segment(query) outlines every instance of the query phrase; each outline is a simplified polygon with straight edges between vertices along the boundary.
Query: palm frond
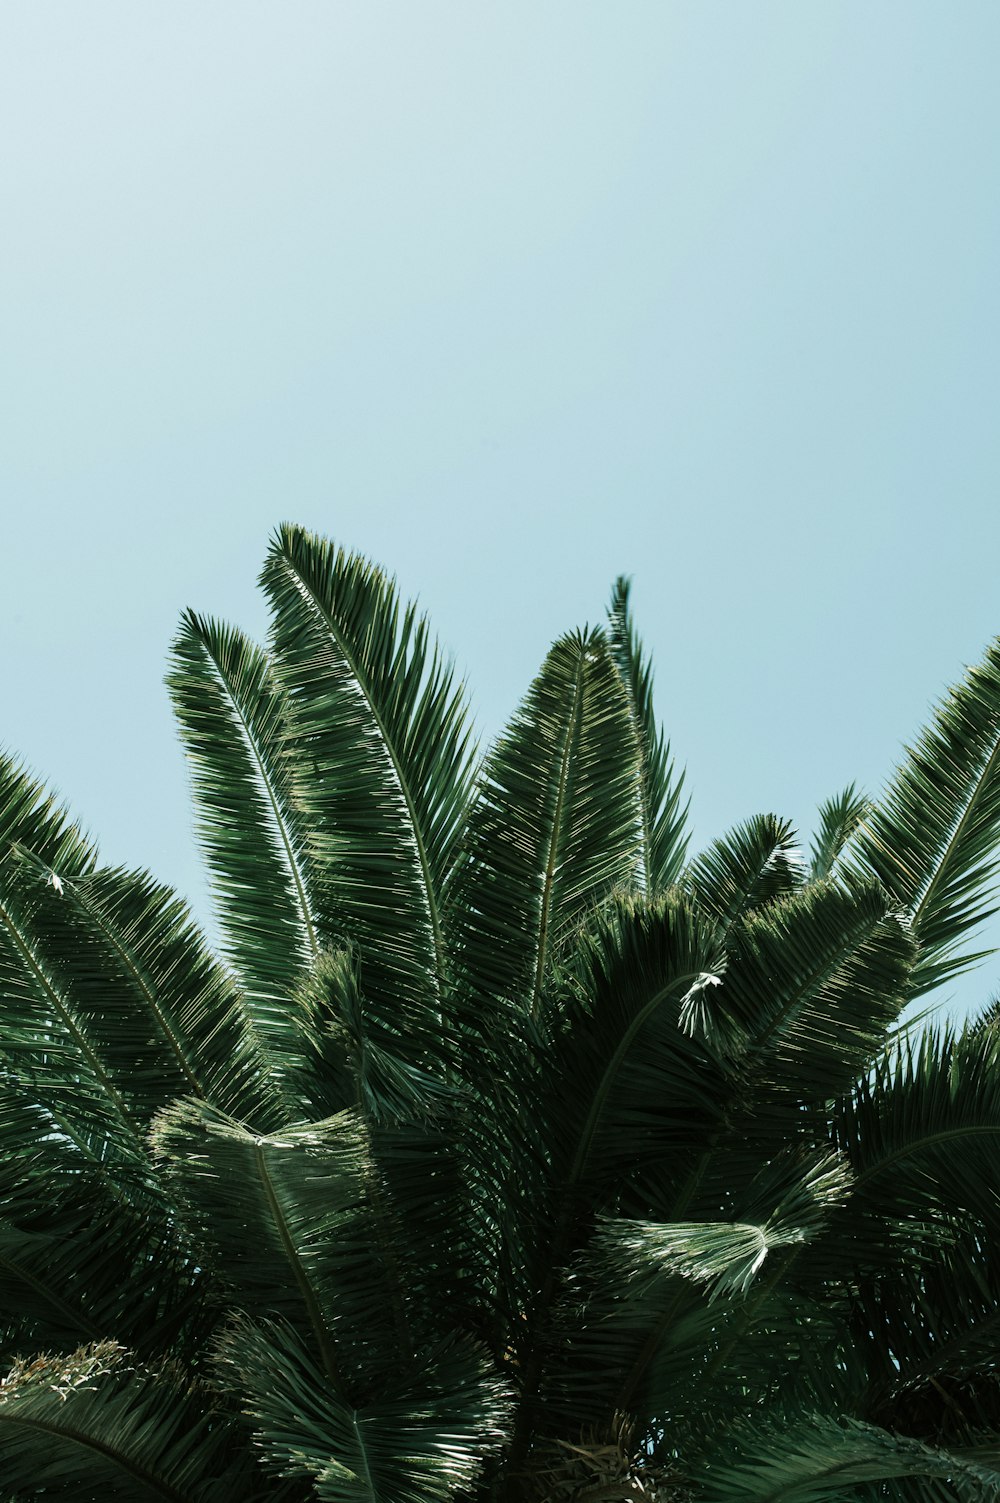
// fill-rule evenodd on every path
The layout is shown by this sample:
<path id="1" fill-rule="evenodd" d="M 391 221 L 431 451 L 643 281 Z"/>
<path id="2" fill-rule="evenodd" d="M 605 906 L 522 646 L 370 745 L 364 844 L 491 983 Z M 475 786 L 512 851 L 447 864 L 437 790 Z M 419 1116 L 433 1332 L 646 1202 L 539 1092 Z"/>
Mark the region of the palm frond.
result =
<path id="1" fill-rule="evenodd" d="M 643 873 L 646 890 L 658 893 L 677 880 L 684 865 L 689 839 L 686 829 L 689 804 L 682 804 L 684 776 L 675 772 L 669 745 L 656 719 L 653 708 L 653 668 L 637 636 L 630 609 L 630 581 L 622 575 L 615 581 L 608 613 L 610 651 L 625 688 L 641 754 L 640 800 Z"/>
<path id="2" fill-rule="evenodd" d="M 819 826 L 811 845 L 811 876 L 815 881 L 829 877 L 848 842 L 871 807 L 867 797 L 859 793 L 855 784 L 851 783 L 838 795 L 822 803 L 819 812 Z"/>
<path id="3" fill-rule="evenodd" d="M 856 1291 L 855 1341 L 867 1354 L 873 1394 L 889 1395 L 959 1373 L 994 1350 L 998 1336 L 997 1306 L 1000 1295 L 1000 1266 L 995 1251 L 1000 1230 L 1000 1046 L 992 1031 L 969 1029 L 957 1036 L 945 1032 L 901 1045 L 838 1104 L 833 1120 L 835 1139 L 851 1163 L 855 1186 L 850 1200 L 831 1224 L 828 1241 L 811 1250 L 820 1277 L 843 1265 L 843 1246 L 851 1245 Z"/>
<path id="4" fill-rule="evenodd" d="M 686 869 L 683 880 L 704 911 L 714 915 L 722 925 L 731 924 L 742 915 L 788 894 L 800 885 L 803 873 L 795 832 L 790 823 L 771 814 L 754 817 L 717 840 Z"/>
<path id="5" fill-rule="evenodd" d="M 0 1386 L 0 1489 L 7 1498 L 64 1497 L 79 1503 L 102 1503 L 109 1498 L 160 1503 L 244 1503 L 256 1493 L 253 1462 L 235 1424 L 204 1385 L 194 1384 L 175 1369 L 150 1370 L 139 1367 L 118 1344 L 102 1341 L 63 1357 L 41 1357 L 17 1364 Z"/>
<path id="6" fill-rule="evenodd" d="M 267 1137 L 255 1134 L 202 1103 L 178 1102 L 159 1116 L 152 1131 L 153 1146 L 183 1201 L 204 1265 L 232 1290 L 241 1307 L 280 1317 L 300 1330 L 335 1387 L 347 1393 L 381 1346 L 382 1362 L 401 1336 L 391 1286 L 371 1233 L 366 1191 L 372 1173 L 366 1136 L 351 1112 L 318 1124 L 299 1124 Z"/>
<path id="7" fill-rule="evenodd" d="M 730 933 L 724 982 L 702 1001 L 697 1023 L 709 1041 L 728 1048 L 738 1059 L 745 1092 L 753 1092 L 756 1111 L 761 1108 L 763 1092 L 784 1091 L 800 1102 L 821 1101 L 850 1088 L 859 1071 L 883 1047 L 887 1031 L 905 1004 L 915 947 L 907 926 L 886 910 L 886 896 L 877 883 L 842 887 L 832 883 L 814 884 L 749 916 Z"/>
<path id="8" fill-rule="evenodd" d="M 764 1206 L 767 1215 L 757 1221 L 656 1222 L 603 1217 L 587 1254 L 609 1272 L 616 1288 L 628 1288 L 631 1297 L 640 1297 L 645 1286 L 673 1274 L 709 1287 L 710 1298 L 745 1294 L 776 1249 L 808 1243 L 827 1222 L 830 1207 L 843 1203 L 851 1181 L 841 1156 L 828 1154 L 809 1163 L 799 1162 L 776 1198 L 773 1184 Z"/>
<path id="9" fill-rule="evenodd" d="M 858 1496 L 857 1489 L 866 1484 L 879 1484 L 878 1496 L 893 1500 L 914 1499 L 909 1483 L 922 1480 L 937 1481 L 948 1490 L 922 1496 L 952 1497 L 963 1503 L 1000 1498 L 1000 1471 L 854 1420 L 817 1414 L 748 1424 L 733 1438 L 739 1442 L 731 1455 L 720 1454 L 716 1445 L 698 1483 L 704 1503 L 838 1503 Z"/>
<path id="10" fill-rule="evenodd" d="M 997 872 L 1000 837 L 1000 641 L 990 646 L 982 664 L 972 669 L 939 706 L 884 793 L 859 826 L 849 848 L 849 858 L 856 868 L 875 873 L 894 899 L 909 912 L 923 952 L 912 982 L 914 997 L 974 964 L 983 955 L 960 949 L 963 936 L 998 909 L 991 896 Z"/>
<path id="11" fill-rule="evenodd" d="M 470 785 L 472 757 L 465 697 L 413 605 L 401 608 L 394 584 L 377 568 L 297 528 L 286 526 L 276 536 L 261 580 L 272 607 L 275 666 L 290 703 L 291 734 L 289 756 L 294 796 L 309 830 L 308 855 L 322 887 L 324 910 L 331 933 L 359 947 L 365 958 L 365 989 L 404 1008 L 407 998 L 425 999 L 428 977 L 433 979 L 438 1011 L 448 974 L 443 917 Z"/>
<path id="12" fill-rule="evenodd" d="M 277 1060 L 298 1060 L 297 1038 L 289 1023 L 290 1001 L 302 975 L 322 952 L 326 940 L 303 820 L 291 790 L 286 702 L 267 654 L 237 629 L 188 611 L 176 639 L 168 682 L 190 768 L 201 842 L 212 880 L 226 956 L 236 970 L 256 1025 Z"/>
<path id="13" fill-rule="evenodd" d="M 459 1495 L 466 1497 L 486 1465 L 505 1442 L 509 1403 L 508 1391 L 486 1353 L 469 1341 L 455 1340 L 425 1354 L 420 1375 L 408 1374 L 383 1393 L 358 1407 L 347 1403 L 329 1383 L 290 1328 L 277 1323 L 245 1320 L 236 1321 L 220 1342 L 217 1367 L 226 1385 L 249 1400 L 259 1447 L 267 1465 L 285 1476 L 310 1478 L 317 1497 L 332 1503 L 444 1503 Z"/>
<path id="14" fill-rule="evenodd" d="M 205 1286 L 185 1248 L 174 1207 L 164 1203 L 153 1186 L 129 1184 L 117 1164 L 83 1161 L 74 1144 L 46 1129 L 40 1109 L 19 1115 L 33 1119 L 34 1138 L 22 1129 L 13 1146 L 9 1134 L 13 1115 L 8 1098 L 0 1107 L 0 1347 L 8 1358 L 25 1351 L 72 1350 L 81 1343 L 111 1338 L 152 1356 L 169 1346 L 181 1346 L 205 1333 Z"/>
<path id="15" fill-rule="evenodd" d="M 456 943 L 472 1012 L 489 1018 L 498 1006 L 537 1015 L 547 977 L 573 925 L 611 890 L 635 877 L 639 852 L 639 751 L 626 696 L 602 633 L 591 631 L 567 635 L 556 642 L 508 729 L 487 757 L 470 817 L 465 860 L 455 898 L 459 925 Z"/>
<path id="16" fill-rule="evenodd" d="M 102 1055 L 79 1013 L 71 983 L 59 964 L 43 948 L 34 924 L 41 895 L 24 892 L 22 882 L 0 890 L 0 1053 L 9 1077 L 44 1109 L 54 1129 L 83 1145 L 95 1145 L 98 1155 L 115 1157 L 123 1172 L 142 1173 L 147 1151 L 142 1124 L 131 1112 L 129 1096 Z"/>
<path id="17" fill-rule="evenodd" d="M 191 1095 L 213 1102 L 222 1110 L 263 1125 L 275 1119 L 279 1108 L 256 1043 L 249 1031 L 241 997 L 228 973 L 216 962 L 182 899 L 145 873 L 103 868 L 78 877 L 64 876 L 56 892 L 36 858 L 25 851 L 20 867 L 23 887 L 30 890 L 33 951 L 23 962 L 60 978 L 65 1016 L 91 1050 L 134 1118 L 145 1124 L 176 1095 Z"/>
<path id="18" fill-rule="evenodd" d="M 93 869 L 97 860 L 96 847 L 89 841 L 69 815 L 31 774 L 10 757 L 0 754 L 0 867 L 8 860 L 16 848 L 29 848 L 44 865 L 54 881 L 62 874 L 82 875 Z"/>

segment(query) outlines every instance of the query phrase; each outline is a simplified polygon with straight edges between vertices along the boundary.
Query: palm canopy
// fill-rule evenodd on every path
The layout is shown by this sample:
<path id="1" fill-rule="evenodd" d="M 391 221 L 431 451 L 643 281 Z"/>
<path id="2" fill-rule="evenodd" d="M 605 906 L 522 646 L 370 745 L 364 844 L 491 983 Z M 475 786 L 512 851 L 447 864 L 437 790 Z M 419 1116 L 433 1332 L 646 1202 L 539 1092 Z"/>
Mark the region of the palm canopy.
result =
<path id="1" fill-rule="evenodd" d="M 216 904 L 221 953 L 213 954 L 181 901 L 147 873 L 106 869 L 81 831 L 21 766 L 0 762 L 0 1330 L 11 1372 L 0 1388 L 0 1497 L 366 1503 L 654 1498 L 753 1503 L 1000 1498 L 1000 1031 L 992 1011 L 961 1031 L 899 1028 L 907 1004 L 980 958 L 969 943 L 991 905 L 1000 830 L 1000 646 L 951 693 L 876 804 L 850 787 L 823 806 L 808 857 L 784 819 L 759 814 L 689 861 L 683 786 L 654 712 L 652 670 L 633 625 L 627 581 L 615 583 L 606 627 L 570 633 L 554 645 L 505 733 L 479 758 L 465 694 L 422 618 L 378 568 L 292 526 L 275 535 L 261 580 L 273 614 L 268 646 L 193 612 L 183 617 L 169 675 Z"/>

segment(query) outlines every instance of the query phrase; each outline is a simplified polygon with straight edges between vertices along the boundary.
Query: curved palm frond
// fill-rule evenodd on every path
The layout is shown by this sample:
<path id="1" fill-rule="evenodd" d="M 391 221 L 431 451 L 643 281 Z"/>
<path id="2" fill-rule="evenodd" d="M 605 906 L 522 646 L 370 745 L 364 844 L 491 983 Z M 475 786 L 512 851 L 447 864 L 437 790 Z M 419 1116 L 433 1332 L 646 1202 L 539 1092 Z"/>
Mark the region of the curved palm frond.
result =
<path id="1" fill-rule="evenodd" d="M 991 895 L 997 874 L 1000 837 L 1000 641 L 989 648 L 982 664 L 972 669 L 937 708 L 932 723 L 917 740 L 882 797 L 861 822 L 845 855 L 857 869 L 874 873 L 899 904 L 908 910 L 923 952 L 912 983 L 914 997 L 974 964 L 989 952 L 972 953 L 959 948 L 965 935 L 998 909 Z"/>
<path id="2" fill-rule="evenodd" d="M 444 935 L 444 910 L 469 795 L 472 761 L 465 697 L 413 605 L 401 609 L 394 584 L 377 568 L 295 527 L 280 529 L 261 578 L 272 608 L 275 667 L 290 702 L 291 734 L 288 754 L 294 796 L 309 829 L 309 855 L 321 885 L 325 914 L 331 931 L 356 945 L 365 955 L 365 987 L 375 997 L 413 1010 L 407 1024 L 416 1028 L 430 981 L 439 1016 L 449 972 Z"/>
<path id="3" fill-rule="evenodd" d="M 291 1001 L 302 976 L 321 954 L 326 941 L 301 811 L 296 805 L 291 786 L 286 702 L 267 654 L 236 629 L 188 611 L 175 642 L 168 683 L 190 767 L 201 842 L 211 876 L 227 958 L 235 968 L 257 1028 L 278 1062 L 298 1059 Z"/>
<path id="4" fill-rule="evenodd" d="M 145 1123 L 176 1096 L 190 1095 L 212 1102 L 222 1110 L 261 1124 L 275 1119 L 277 1104 L 260 1052 L 247 1024 L 242 995 L 210 952 L 184 901 L 143 872 L 103 868 L 86 875 L 62 878 L 58 892 L 45 880 L 44 868 L 26 852 L 22 862 L 23 886 L 35 885 L 31 925 L 39 966 L 61 977 L 72 1018 L 136 1119 Z"/>
<path id="5" fill-rule="evenodd" d="M 0 1487 L 7 1496 L 69 1497 L 77 1503 L 104 1503 L 107 1497 L 149 1503 L 244 1503 L 255 1495 L 252 1461 L 245 1447 L 233 1443 L 239 1428 L 203 1385 L 193 1385 L 181 1371 L 143 1369 L 116 1343 L 101 1342 L 64 1357 L 40 1358 L 17 1364 L 0 1386 Z"/>
<path id="6" fill-rule="evenodd" d="M 235 1322 L 220 1342 L 216 1366 L 228 1386 L 252 1401 L 257 1441 L 267 1464 L 281 1475 L 308 1478 L 313 1484 L 313 1496 L 333 1503 L 446 1503 L 457 1495 L 465 1497 L 489 1460 L 503 1446 L 509 1396 L 487 1353 L 468 1341 L 454 1341 L 426 1353 L 421 1372 L 402 1375 L 383 1393 L 358 1406 L 350 1405 L 328 1382 L 293 1330 L 277 1323 L 243 1320 Z"/>
<path id="7" fill-rule="evenodd" d="M 990 1503 L 1000 1497 L 1000 1470 L 851 1419 L 816 1414 L 742 1427 L 733 1438 L 739 1442 L 733 1456 L 720 1456 L 717 1445 L 712 1447 L 712 1464 L 706 1468 L 707 1485 L 699 1490 L 706 1503 L 827 1503 L 864 1496 L 906 1500 L 954 1498 L 962 1503 Z M 858 1488 L 876 1483 L 876 1492 L 859 1494 Z M 919 1486 L 924 1482 L 931 1484 L 925 1492 Z"/>

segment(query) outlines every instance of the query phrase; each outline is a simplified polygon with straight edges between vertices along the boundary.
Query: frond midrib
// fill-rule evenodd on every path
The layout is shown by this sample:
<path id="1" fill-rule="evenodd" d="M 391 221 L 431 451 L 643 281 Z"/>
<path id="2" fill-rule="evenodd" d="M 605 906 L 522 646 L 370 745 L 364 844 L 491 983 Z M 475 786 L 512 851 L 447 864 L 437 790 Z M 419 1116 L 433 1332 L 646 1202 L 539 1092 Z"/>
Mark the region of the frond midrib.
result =
<path id="1" fill-rule="evenodd" d="M 940 1143 L 966 1138 L 1000 1136 L 1000 1124 L 992 1126 L 981 1124 L 947 1129 L 927 1134 L 895 1149 L 880 1159 L 856 1177 L 854 1183 L 855 1191 L 880 1174 L 892 1164 L 913 1156 Z"/>
<path id="2" fill-rule="evenodd" d="M 914 927 L 919 930 L 920 921 L 938 887 L 942 881 L 948 864 L 964 833 L 966 828 L 974 813 L 978 800 L 1000 757 L 1000 736 L 995 736 L 992 750 L 970 794 L 963 811 L 938 861 L 936 869 L 913 912 Z"/>

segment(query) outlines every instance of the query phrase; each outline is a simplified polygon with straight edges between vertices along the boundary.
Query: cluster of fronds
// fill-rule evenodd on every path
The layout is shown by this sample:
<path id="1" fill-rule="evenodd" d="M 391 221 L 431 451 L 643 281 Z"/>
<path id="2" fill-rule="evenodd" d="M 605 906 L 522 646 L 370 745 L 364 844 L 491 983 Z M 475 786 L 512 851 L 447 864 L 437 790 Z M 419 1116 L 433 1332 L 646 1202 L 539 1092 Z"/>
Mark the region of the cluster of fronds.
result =
<path id="1" fill-rule="evenodd" d="M 825 806 L 808 856 L 785 820 L 759 815 L 689 862 L 682 788 L 652 708 L 652 679 L 619 581 L 607 625 L 557 641 L 507 730 L 480 761 L 464 695 L 421 618 L 377 568 L 293 527 L 277 535 L 262 577 L 273 619 L 266 650 L 233 628 L 190 613 L 180 627 L 169 682 L 188 758 L 223 950 L 214 956 L 180 900 L 146 873 L 102 868 L 95 848 L 22 768 L 0 763 L 0 1334 L 12 1371 L 0 1390 L 0 1497 L 230 1503 L 317 1499 L 338 1503 L 830 1503 L 844 1499 L 1000 1499 L 1000 1029 L 992 1012 L 960 1033 L 902 1028 L 903 1009 L 978 959 L 968 938 L 990 908 L 1000 832 L 1000 647 L 951 694 L 876 805 L 849 789 Z"/>

